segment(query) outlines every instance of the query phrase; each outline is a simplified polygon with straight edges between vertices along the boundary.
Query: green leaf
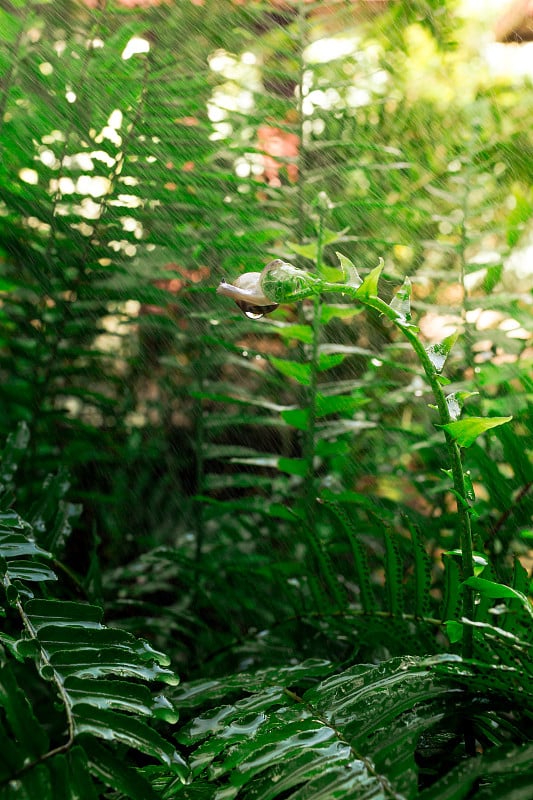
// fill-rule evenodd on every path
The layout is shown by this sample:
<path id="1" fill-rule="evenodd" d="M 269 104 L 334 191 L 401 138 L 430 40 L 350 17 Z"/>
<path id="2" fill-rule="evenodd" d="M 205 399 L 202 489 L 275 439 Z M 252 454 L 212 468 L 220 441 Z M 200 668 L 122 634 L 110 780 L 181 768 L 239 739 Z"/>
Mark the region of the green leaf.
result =
<path id="1" fill-rule="evenodd" d="M 318 358 L 317 367 L 318 371 L 326 371 L 341 364 L 344 360 L 346 358 L 346 354 L 338 353 L 326 353 L 320 352 Z"/>
<path id="2" fill-rule="evenodd" d="M 10 580 L 20 580 L 36 582 L 45 581 L 57 581 L 57 575 L 50 569 L 35 562 L 28 561 L 21 559 L 7 561 L 7 571 Z"/>
<path id="3" fill-rule="evenodd" d="M 378 297 L 378 286 L 380 277 L 384 267 L 384 262 L 381 258 L 379 265 L 372 270 L 365 278 L 356 293 L 358 298 L 365 300 Z"/>
<path id="4" fill-rule="evenodd" d="M 441 614 L 442 620 L 457 619 L 460 615 L 461 601 L 463 590 L 458 563 L 450 554 L 443 553 L 444 573 L 444 595 Z"/>
<path id="5" fill-rule="evenodd" d="M 515 557 L 513 565 L 513 588 L 521 592 L 526 595 L 530 592 L 530 581 L 527 569 L 523 566 L 518 557 Z"/>
<path id="6" fill-rule="evenodd" d="M 489 749 L 477 757 L 464 760 L 419 794 L 417 800 L 464 800 L 477 796 L 486 800 L 527 800 L 531 795 L 531 776 L 533 772 L 533 745 L 529 742 L 518 746 L 507 744 Z M 483 781 L 483 787 L 480 792 L 475 787 Z"/>
<path id="7" fill-rule="evenodd" d="M 147 716 L 152 714 L 152 697 L 147 685 L 117 680 L 112 680 L 71 677 L 65 678 L 64 687 L 74 708 L 80 702 L 101 708 L 114 709 Z"/>
<path id="8" fill-rule="evenodd" d="M 296 254 L 308 259 L 316 263 L 318 256 L 318 246 L 316 241 L 308 244 L 303 245 L 292 242 L 287 242 L 287 246 L 290 250 Z"/>
<path id="9" fill-rule="evenodd" d="M 474 502 L 476 498 L 475 495 L 475 491 L 471 477 L 469 472 L 464 472 L 464 478 L 465 494 L 466 498 L 472 502 Z"/>
<path id="10" fill-rule="evenodd" d="M 25 536 L 21 534 L 8 532 L 4 533 L 0 528 L 0 555 L 7 561 L 21 556 L 30 555 L 38 555 L 42 557 L 50 555 Z M 15 564 L 17 562 L 13 561 L 11 563 Z"/>
<path id="11" fill-rule="evenodd" d="M 14 290 L 18 285 L 12 281 L 3 277 L 0 277 L 0 292 L 8 292 Z M 0 25 L 1 23 L 1 17 L 0 19 Z"/>
<path id="12" fill-rule="evenodd" d="M 389 305 L 398 315 L 402 321 L 410 321 L 411 317 L 411 308 L 410 304 L 411 298 L 411 292 L 412 288 L 410 279 L 406 277 L 401 287 L 391 301 Z"/>
<path id="13" fill-rule="evenodd" d="M 17 683 L 10 667 L 5 665 L 0 671 L 0 704 L 4 709 L 6 716 L 18 745 L 23 753 L 33 759 L 38 759 L 48 748 L 49 744 L 47 735 L 36 718 L 30 704 L 26 693 Z"/>
<path id="14" fill-rule="evenodd" d="M 69 626 L 74 625 L 81 625 L 85 627 L 101 627 L 103 613 L 100 607 L 86 603 L 80 603 L 71 601 L 35 599 L 26 603 L 25 610 L 31 619 L 32 624 L 38 632 L 41 627 L 52 624 Z"/>
<path id="15" fill-rule="evenodd" d="M 303 459 L 282 457 L 275 455 L 267 455 L 261 456 L 259 455 L 254 457 L 232 458 L 231 463 L 243 464 L 265 468 L 274 468 L 289 474 L 300 475 L 305 475 L 307 471 L 307 467 L 306 463 Z"/>
<path id="16" fill-rule="evenodd" d="M 460 391 L 450 393 L 446 397 L 446 401 L 451 419 L 454 421 L 458 419 L 461 413 L 463 407 L 464 401 L 471 397 L 479 394 L 478 392 Z"/>
<path id="17" fill-rule="evenodd" d="M 325 457 L 347 456 L 350 450 L 348 442 L 344 439 L 336 439 L 329 441 L 325 439 L 322 439 L 317 442 L 316 449 L 316 454 L 321 457 Z"/>
<path id="18" fill-rule="evenodd" d="M 533 609 L 527 596 L 521 592 L 509 586 L 483 578 L 473 576 L 464 581 L 464 585 L 474 589 L 484 596 L 493 599 L 514 599 L 519 601 L 533 620 Z"/>
<path id="19" fill-rule="evenodd" d="M 294 379 L 299 383 L 303 385 L 310 385 L 311 368 L 308 363 L 302 363 L 284 359 L 282 359 L 271 356 L 269 359 L 270 363 L 282 374 L 286 376 Z"/>
<path id="20" fill-rule="evenodd" d="M 324 226 L 323 233 L 323 245 L 326 246 L 341 241 L 343 236 L 347 234 L 349 230 L 349 227 L 343 229 L 338 231 L 335 231 Z"/>
<path id="21" fill-rule="evenodd" d="M 22 27 L 21 19 L 13 14 L 10 14 L 6 11 L 0 8 L 0 40 L 11 44 L 15 43 Z"/>
<path id="22" fill-rule="evenodd" d="M 456 421 L 442 425 L 437 424 L 436 427 L 444 429 L 457 443 L 460 447 L 470 447 L 478 436 L 495 427 L 505 424 L 511 420 L 512 416 L 507 417 L 471 417 L 467 419 Z"/>
<path id="23" fill-rule="evenodd" d="M 320 272 L 321 275 L 326 281 L 334 283 L 339 283 L 344 282 L 344 272 L 338 268 L 322 265 Z"/>
<path id="24" fill-rule="evenodd" d="M 446 633 L 451 644 L 453 644 L 461 641 L 463 636 L 463 626 L 461 623 L 454 620 L 447 620 L 445 623 Z"/>
<path id="25" fill-rule="evenodd" d="M 75 707 L 75 729 L 77 734 L 91 734 L 102 739 L 121 742 L 161 761 L 185 778 L 188 774 L 187 764 L 174 748 L 171 743 L 166 740 L 156 731 L 148 726 L 144 721 L 106 709 L 97 708 L 86 704 L 80 704 Z"/>
<path id="26" fill-rule="evenodd" d="M 299 324 L 289 324 L 270 320 L 268 325 L 263 324 L 263 327 L 272 327 L 276 333 L 284 339 L 293 339 L 309 344 L 313 341 L 313 333 L 311 325 Z"/>
<path id="27" fill-rule="evenodd" d="M 299 458 L 294 458 L 280 457 L 278 460 L 278 468 L 283 472 L 294 475 L 298 475 L 302 477 L 306 477 L 308 470 L 308 466 L 306 460 Z"/>
<path id="28" fill-rule="evenodd" d="M 157 800 L 161 797 L 152 787 L 148 781 L 135 769 L 97 741 L 88 737 L 84 741 L 84 747 L 87 752 L 91 772 L 107 786 L 122 794 L 130 800 Z"/>
<path id="29" fill-rule="evenodd" d="M 350 259 L 339 252 L 336 252 L 336 255 L 339 260 L 344 276 L 344 282 L 349 286 L 357 288 L 360 287 L 363 282 L 358 273 L 357 269 Z"/>
<path id="30" fill-rule="evenodd" d="M 502 263 L 499 263 L 486 266 L 486 274 L 482 286 L 483 291 L 486 296 L 490 296 L 502 278 L 504 271 L 504 267 Z"/>
<path id="31" fill-rule="evenodd" d="M 298 430 L 305 431 L 308 429 L 310 413 L 308 409 L 289 409 L 291 410 L 281 411 L 281 417 L 285 422 Z"/>
<path id="32" fill-rule="evenodd" d="M 363 312 L 363 308 L 360 306 L 344 304 L 340 305 L 323 303 L 320 309 L 320 320 L 323 325 L 328 324 L 331 320 L 335 318 L 347 320 Z"/>
<path id="33" fill-rule="evenodd" d="M 447 337 L 440 343 L 436 343 L 427 347 L 426 351 L 437 373 L 441 373 L 450 352 L 458 338 L 459 332 L 455 332 Z"/>
<path id="34" fill-rule="evenodd" d="M 334 395 L 326 396 L 319 393 L 316 398 L 315 405 L 317 417 L 322 417 L 330 414 L 337 413 L 350 412 L 361 407 L 365 400 L 360 397 L 352 395 Z"/>
<path id="35" fill-rule="evenodd" d="M 83 748 L 75 744 L 66 755 L 60 754 L 48 761 L 52 781 L 53 791 L 52 797 L 67 800 L 98 800 L 98 795 L 90 775 L 90 770 L 86 754 Z"/>
<path id="36" fill-rule="evenodd" d="M 149 681 L 159 680 L 172 683 L 176 680 L 173 672 L 162 668 L 157 664 L 144 662 L 140 659 L 136 659 L 134 655 L 123 648 L 106 646 L 101 652 L 96 648 L 77 646 L 75 650 L 59 649 L 50 659 L 53 668 L 63 676 L 71 675 L 81 677 L 97 678 L 112 675 L 142 679 Z"/>

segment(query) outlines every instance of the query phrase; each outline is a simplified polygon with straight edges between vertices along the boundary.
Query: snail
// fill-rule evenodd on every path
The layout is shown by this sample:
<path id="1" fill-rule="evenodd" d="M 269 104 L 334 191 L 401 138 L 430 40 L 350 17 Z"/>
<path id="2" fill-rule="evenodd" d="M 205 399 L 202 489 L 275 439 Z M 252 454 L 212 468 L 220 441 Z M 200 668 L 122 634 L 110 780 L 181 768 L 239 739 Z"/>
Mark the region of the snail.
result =
<path id="1" fill-rule="evenodd" d="M 217 289 L 217 293 L 232 298 L 238 306 L 249 318 L 258 319 L 275 310 L 281 302 L 291 302 L 308 297 L 313 293 L 313 285 L 320 282 L 315 278 L 305 271 L 296 268 L 290 264 L 279 259 L 274 259 L 265 266 L 261 272 L 247 272 L 237 277 L 233 283 L 222 282 Z"/>
<path id="2" fill-rule="evenodd" d="M 217 289 L 217 293 L 232 298 L 240 309 L 251 319 L 258 319 L 273 311 L 278 307 L 279 303 L 273 303 L 263 292 L 261 286 L 261 272 L 247 272 L 237 277 L 233 283 L 222 282 Z"/>

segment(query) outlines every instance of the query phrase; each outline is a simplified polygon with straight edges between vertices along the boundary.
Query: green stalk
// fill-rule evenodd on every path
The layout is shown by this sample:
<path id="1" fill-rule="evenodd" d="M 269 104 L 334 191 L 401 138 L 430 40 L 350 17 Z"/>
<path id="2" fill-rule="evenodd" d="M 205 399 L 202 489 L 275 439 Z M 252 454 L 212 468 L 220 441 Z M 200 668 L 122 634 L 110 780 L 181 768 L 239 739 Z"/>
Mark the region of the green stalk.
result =
<path id="1" fill-rule="evenodd" d="M 319 289 L 326 292 L 339 291 L 376 309 L 394 323 L 409 342 L 423 368 L 437 405 L 440 423 L 444 425 L 452 421 L 438 374 L 424 346 L 413 329 L 399 322 L 396 311 L 379 298 L 373 296 L 369 302 L 357 295 L 357 288 L 344 285 L 325 283 Z M 463 579 L 466 580 L 474 575 L 472 529 L 460 448 L 448 432 L 444 431 L 451 466 L 460 527 L 460 545 L 462 560 Z M 463 628 L 462 653 L 464 658 L 471 658 L 473 654 L 473 630 L 469 625 Z M 473 619 L 474 605 L 474 593 L 470 587 L 464 587 L 463 613 L 466 618 Z"/>

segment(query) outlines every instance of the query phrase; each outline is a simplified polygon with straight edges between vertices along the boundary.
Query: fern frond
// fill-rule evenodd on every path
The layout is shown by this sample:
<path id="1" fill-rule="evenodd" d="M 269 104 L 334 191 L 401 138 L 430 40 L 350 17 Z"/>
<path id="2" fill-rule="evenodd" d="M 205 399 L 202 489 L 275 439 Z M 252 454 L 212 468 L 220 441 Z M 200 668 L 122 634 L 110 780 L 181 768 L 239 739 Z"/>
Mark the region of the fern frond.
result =
<path id="1" fill-rule="evenodd" d="M 379 666 L 358 666 L 328 678 L 301 694 L 302 679 L 311 678 L 328 665 L 301 664 L 301 668 L 275 669 L 242 679 L 242 685 L 253 692 L 230 704 L 216 706 L 196 717 L 179 732 L 178 740 L 191 750 L 190 760 L 194 777 L 191 789 L 198 783 L 200 791 L 206 780 L 212 786 L 213 797 L 282 798 L 318 800 L 333 795 L 340 798 L 416 798 L 418 790 L 418 770 L 415 759 L 416 745 L 422 733 L 431 729 L 446 713 L 443 701 L 449 690 L 432 677 L 422 659 L 394 659 Z M 229 699 L 235 691 L 237 675 L 227 684 L 222 680 L 210 684 L 183 686 L 173 695 L 176 702 L 194 703 L 194 699 L 222 699 L 224 691 Z"/>
<path id="2" fill-rule="evenodd" d="M 414 612 L 417 617 L 423 617 L 428 616 L 430 609 L 430 596 L 432 565 L 431 560 L 427 551 L 425 542 L 418 525 L 412 523 L 408 520 L 407 522 L 410 533 L 413 550 L 414 562 Z"/>
<path id="3" fill-rule="evenodd" d="M 360 593 L 360 602 L 365 613 L 371 613 L 376 607 L 376 602 L 370 580 L 370 571 L 367 553 L 355 527 L 349 516 L 340 504 L 322 496 L 319 500 L 331 511 L 341 524 L 345 534 L 349 539 L 356 572 L 357 585 Z"/>
<path id="4" fill-rule="evenodd" d="M 441 617 L 444 621 L 449 620 L 455 620 L 459 618 L 462 601 L 462 595 L 463 589 L 460 574 L 459 565 L 452 555 L 443 555 L 444 565 L 444 593 L 441 613 Z"/>
<path id="5" fill-rule="evenodd" d="M 1 641 L 10 654 L 12 663 L 5 664 L 0 705 L 4 708 L 5 722 L 13 731 L 12 757 L 1 778 L 4 782 L 19 781 L 30 797 L 35 780 L 43 779 L 45 785 L 53 783 L 55 771 L 64 772 L 71 761 L 80 758 L 87 764 L 83 770 L 93 772 L 91 762 L 103 748 L 98 745 L 84 749 L 85 736 L 125 745 L 166 764 L 184 779 L 187 772 L 186 764 L 169 741 L 145 720 L 158 719 L 175 722 L 177 715 L 171 703 L 162 695 L 154 696 L 150 690 L 152 682 L 178 683 L 175 673 L 167 668 L 168 658 L 126 631 L 106 627 L 101 623 L 102 611 L 98 606 L 72 601 L 36 598 L 35 594 L 42 582 L 57 581 L 56 573 L 48 566 L 52 558 L 51 554 L 36 544 L 31 526 L 12 511 L 4 511 L 0 516 L 0 563 L 6 599 L 11 613 L 17 611 L 24 629 L 19 639 L 4 634 Z M 38 720 L 24 720 L 32 712 L 23 699 L 18 662 L 34 662 L 41 680 L 53 683 L 63 715 L 66 732 L 56 731 L 54 735 L 64 740 L 51 749 Z M 130 768 L 119 766 L 109 785 L 122 789 L 127 785 L 134 786 L 135 780 Z M 104 771 L 103 763 L 115 764 L 117 759 L 111 750 L 106 749 L 106 756 L 93 773 L 101 779 Z M 132 797 L 149 797 L 139 788 Z M 80 796 L 92 797 L 89 788 Z"/>

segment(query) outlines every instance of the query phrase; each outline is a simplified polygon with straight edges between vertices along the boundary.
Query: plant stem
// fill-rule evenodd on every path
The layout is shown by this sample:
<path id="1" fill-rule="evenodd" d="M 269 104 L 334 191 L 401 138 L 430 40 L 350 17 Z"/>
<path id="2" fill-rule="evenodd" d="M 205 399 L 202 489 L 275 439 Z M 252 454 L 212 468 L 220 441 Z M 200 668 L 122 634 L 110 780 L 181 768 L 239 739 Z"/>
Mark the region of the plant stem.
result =
<path id="1" fill-rule="evenodd" d="M 322 285 L 321 291 L 339 291 L 376 309 L 394 323 L 409 342 L 423 368 L 436 402 L 441 425 L 452 422 L 445 395 L 440 382 L 439 375 L 424 346 L 418 337 L 415 329 L 399 320 L 397 312 L 381 299 L 373 296 L 368 298 L 360 297 L 357 287 L 327 283 Z M 448 432 L 444 431 L 448 453 L 450 458 L 460 529 L 460 544 L 462 563 L 463 581 L 474 576 L 472 528 L 460 448 Z M 473 630 L 471 626 L 463 626 L 462 657 L 471 658 L 473 654 Z M 463 614 L 467 619 L 473 620 L 474 604 L 474 593 L 470 587 L 464 587 Z"/>

